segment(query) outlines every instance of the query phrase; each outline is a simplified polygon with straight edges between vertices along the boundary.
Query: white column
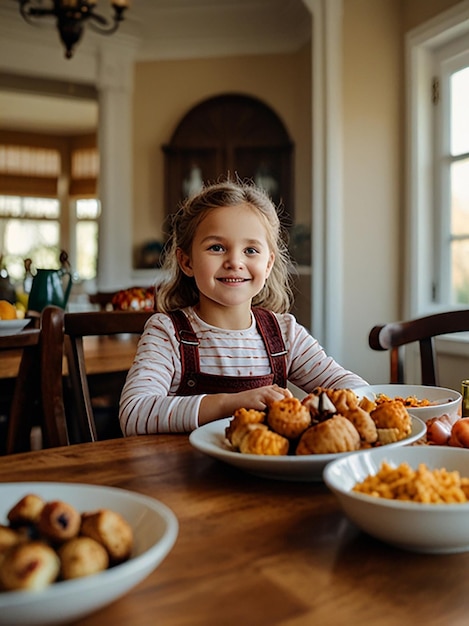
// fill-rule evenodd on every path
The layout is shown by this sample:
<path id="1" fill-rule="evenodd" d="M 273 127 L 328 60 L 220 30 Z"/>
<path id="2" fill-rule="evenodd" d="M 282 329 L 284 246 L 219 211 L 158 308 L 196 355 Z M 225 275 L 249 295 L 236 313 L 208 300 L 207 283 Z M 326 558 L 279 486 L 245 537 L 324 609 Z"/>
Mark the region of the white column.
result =
<path id="1" fill-rule="evenodd" d="M 130 286 L 132 262 L 132 134 L 132 116 L 133 62 L 126 50 L 119 49 L 109 50 L 102 50 L 99 62 L 98 74 L 99 114 L 98 141 L 100 156 L 99 194 L 102 205 L 102 209 L 99 230 L 98 290 L 108 291 Z"/>
<path id="2" fill-rule="evenodd" d="M 312 313 L 311 328 L 314 335 L 331 355 L 340 362 L 343 348 L 343 260 L 342 256 L 343 196 L 342 167 L 343 152 L 342 123 L 342 96 L 341 92 L 342 78 L 342 10 L 343 0 L 302 0 L 312 14 L 312 169 L 311 177 L 312 185 Z"/>

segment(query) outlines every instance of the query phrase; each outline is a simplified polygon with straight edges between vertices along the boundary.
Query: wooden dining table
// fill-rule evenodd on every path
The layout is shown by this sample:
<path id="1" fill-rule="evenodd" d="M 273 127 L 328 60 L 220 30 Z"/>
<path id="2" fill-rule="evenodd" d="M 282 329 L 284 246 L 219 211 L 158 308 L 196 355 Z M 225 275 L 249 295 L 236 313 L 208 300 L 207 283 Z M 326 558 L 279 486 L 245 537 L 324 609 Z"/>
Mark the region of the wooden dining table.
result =
<path id="1" fill-rule="evenodd" d="M 335 497 L 322 482 L 291 482 L 257 477 L 203 454 L 192 447 L 186 434 L 139 436 L 18 454 L 0 458 L 0 474 L 2 482 L 35 481 L 76 482 L 118 487 L 156 498 L 171 508 L 179 520 L 179 535 L 173 548 L 158 568 L 126 595 L 107 607 L 76 622 L 76 626 L 239 626 L 357 626 L 363 624 L 378 626 L 400 626 L 407 624 L 434 626 L 461 626 L 467 624 L 469 612 L 467 581 L 469 554 L 435 555 L 413 553 L 394 548 L 361 532 L 344 516 Z"/>

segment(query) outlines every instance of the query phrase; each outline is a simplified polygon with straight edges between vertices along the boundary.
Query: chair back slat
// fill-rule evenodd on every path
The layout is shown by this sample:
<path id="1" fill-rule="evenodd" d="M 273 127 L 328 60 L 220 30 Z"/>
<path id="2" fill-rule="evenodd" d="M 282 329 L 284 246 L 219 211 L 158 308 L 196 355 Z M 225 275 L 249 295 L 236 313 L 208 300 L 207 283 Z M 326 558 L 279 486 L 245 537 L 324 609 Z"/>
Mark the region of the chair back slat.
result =
<path id="1" fill-rule="evenodd" d="M 93 409 L 88 387 L 84 349 L 82 336 L 73 336 L 67 335 L 65 338 L 65 350 L 67 355 L 68 365 L 68 370 L 70 379 L 73 401 L 73 412 L 76 416 L 74 429 L 70 426 L 74 433 L 75 439 L 78 432 L 78 440 L 82 442 L 95 441 L 98 439 L 95 423 L 93 416 Z"/>
<path id="2" fill-rule="evenodd" d="M 69 439 L 66 422 L 63 394 L 63 376 L 64 341 L 63 320 L 64 312 L 60 307 L 48 306 L 42 311 L 41 318 L 41 382 L 43 411 L 44 409 L 45 439 L 44 444 L 49 447 L 68 445 Z"/>
<path id="3" fill-rule="evenodd" d="M 434 342 L 434 337 L 428 337 L 419 341 L 420 351 L 420 358 L 422 382 L 423 385 L 436 386 L 438 377 L 436 362 L 436 358 Z"/>

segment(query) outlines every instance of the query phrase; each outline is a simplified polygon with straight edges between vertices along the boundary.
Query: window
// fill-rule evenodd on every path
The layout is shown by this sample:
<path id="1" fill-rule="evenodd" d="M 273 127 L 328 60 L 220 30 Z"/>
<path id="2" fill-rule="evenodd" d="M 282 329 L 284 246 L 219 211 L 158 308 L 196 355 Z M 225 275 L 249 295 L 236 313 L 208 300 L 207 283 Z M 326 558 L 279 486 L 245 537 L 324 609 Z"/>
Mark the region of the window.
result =
<path id="1" fill-rule="evenodd" d="M 60 250 L 64 249 L 68 252 L 72 267 L 79 280 L 93 280 L 97 274 L 98 232 L 100 204 L 96 196 L 96 188 L 99 165 L 98 156 L 94 137 L 55 138 L 12 133 L 5 133 L 0 136 L 0 248 L 2 256 L 2 265 L 6 266 L 12 280 L 17 283 L 21 282 L 25 273 L 24 260 L 30 257 L 35 267 L 58 267 Z"/>
<path id="2" fill-rule="evenodd" d="M 60 207 L 57 199 L 10 196 L 0 196 L 0 244 L 3 252 L 2 265 L 8 268 L 9 275 L 14 282 L 20 282 L 23 278 L 25 273 L 24 260 L 31 257 L 37 267 L 56 267 L 59 254 L 59 243 L 60 239 L 59 224 Z"/>
<path id="3" fill-rule="evenodd" d="M 98 220 L 100 213 L 100 202 L 95 198 L 91 199 L 79 199 L 75 201 L 76 234 L 75 238 L 76 252 L 76 270 L 81 280 L 92 280 L 96 277 L 97 273 L 98 241 Z"/>
<path id="4" fill-rule="evenodd" d="M 456 54 L 454 45 L 446 46 L 435 56 L 435 76 L 434 80 L 435 100 L 434 114 L 436 130 L 434 152 L 435 176 L 434 205 L 434 224 L 440 226 L 436 229 L 435 246 L 437 263 L 434 269 L 433 288 L 433 297 L 436 303 L 454 306 L 469 305 L 469 118 L 469 43 L 466 39 L 462 46 L 462 53 Z"/>
<path id="5" fill-rule="evenodd" d="M 406 226 L 407 238 L 405 284 L 405 317 L 414 317 L 439 310 L 469 306 L 469 166 L 469 125 L 467 112 L 469 108 L 469 0 L 464 0 L 452 8 L 409 33 L 406 38 L 407 139 L 407 173 Z"/>

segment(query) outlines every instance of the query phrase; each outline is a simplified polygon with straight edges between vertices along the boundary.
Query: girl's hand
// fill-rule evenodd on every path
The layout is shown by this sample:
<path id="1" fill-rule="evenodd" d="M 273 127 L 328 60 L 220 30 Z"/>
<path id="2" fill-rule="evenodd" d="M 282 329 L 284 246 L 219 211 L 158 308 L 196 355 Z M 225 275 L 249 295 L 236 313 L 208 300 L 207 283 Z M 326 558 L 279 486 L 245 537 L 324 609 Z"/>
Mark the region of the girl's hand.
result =
<path id="1" fill-rule="evenodd" d="M 272 404 L 272 402 L 278 401 L 286 397 L 292 397 L 292 394 L 289 389 L 281 387 L 277 385 L 271 385 L 237 393 L 232 395 L 236 400 L 237 405 L 230 414 L 237 408 L 241 408 L 263 410 Z"/>
<path id="2" fill-rule="evenodd" d="M 230 417 L 236 409 L 240 408 L 253 409 L 262 411 L 266 409 L 272 402 L 280 400 L 286 397 L 292 397 L 290 390 L 276 385 L 267 386 L 232 394 L 219 394 L 207 395 L 202 399 L 199 412 L 199 426 L 223 418 Z"/>

